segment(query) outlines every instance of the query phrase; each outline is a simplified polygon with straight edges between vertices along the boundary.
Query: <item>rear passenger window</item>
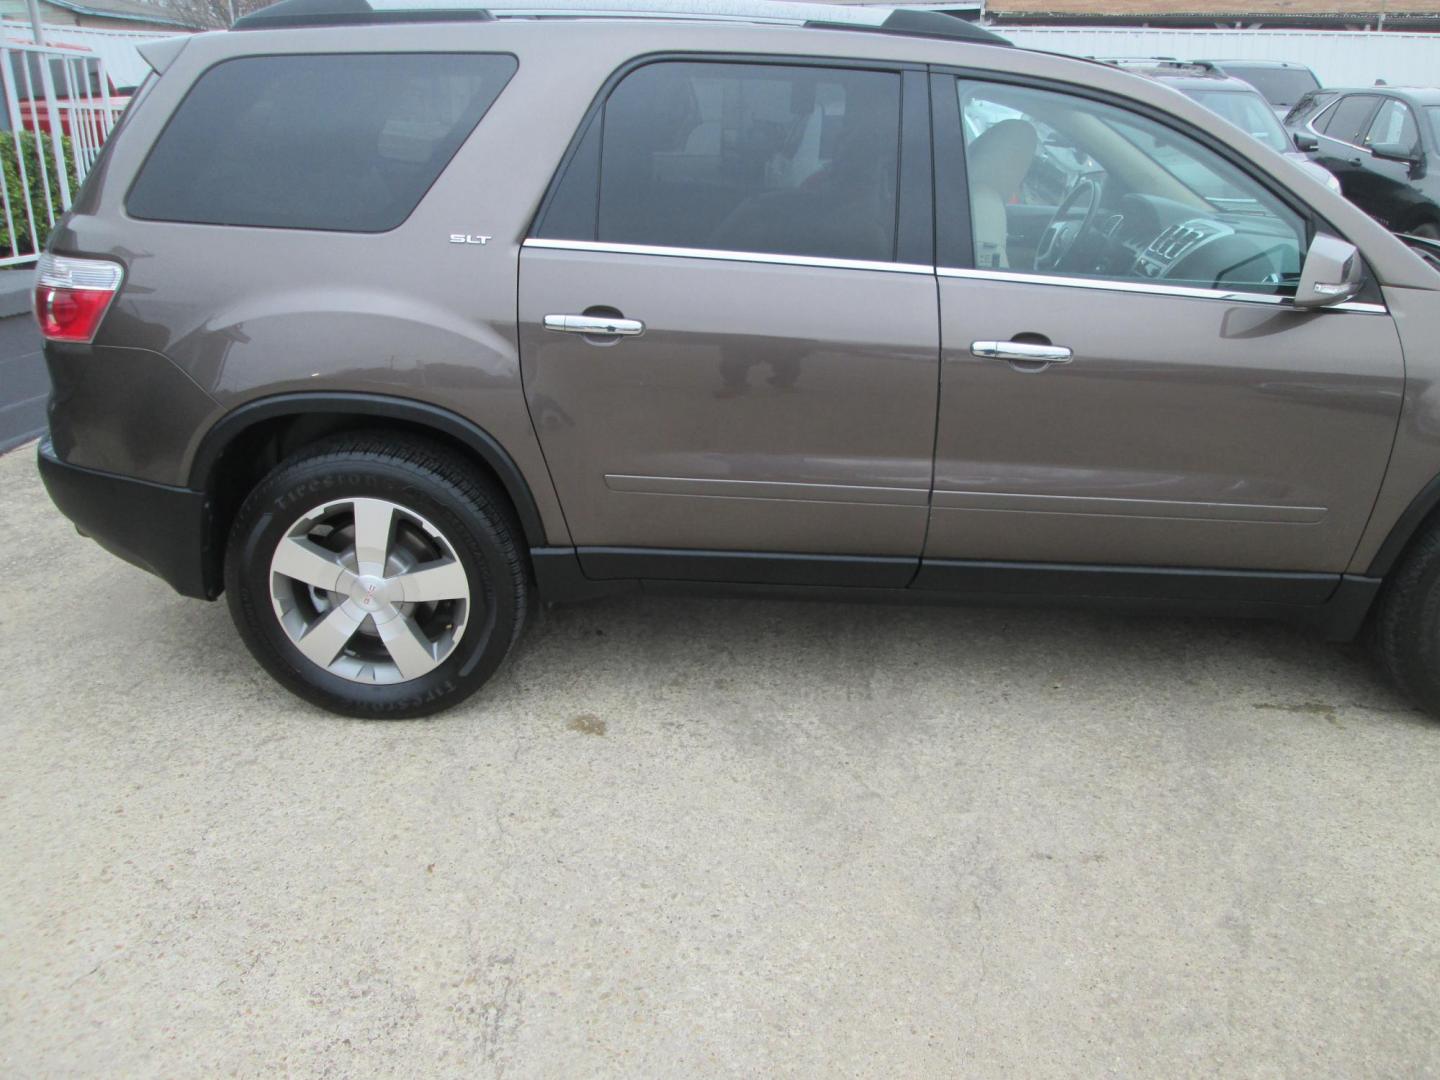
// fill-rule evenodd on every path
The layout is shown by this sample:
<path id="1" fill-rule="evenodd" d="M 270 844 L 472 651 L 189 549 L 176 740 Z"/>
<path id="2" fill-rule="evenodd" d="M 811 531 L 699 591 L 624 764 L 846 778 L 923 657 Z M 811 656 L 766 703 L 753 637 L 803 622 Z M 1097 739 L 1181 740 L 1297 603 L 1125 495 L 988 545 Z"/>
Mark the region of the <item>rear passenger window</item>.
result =
<path id="1" fill-rule="evenodd" d="M 385 232 L 405 220 L 500 93 L 518 65 L 513 57 L 498 54 L 401 54 L 297 55 L 241 58 L 220 63 L 203 74 L 178 107 L 140 171 L 127 200 L 128 213 L 142 219 L 208 224 L 364 232 Z"/>
<path id="2" fill-rule="evenodd" d="M 548 238 L 890 262 L 895 256 L 900 120 L 900 76 L 891 73 L 812 67 L 665 61 L 643 67 L 621 81 L 581 143 L 537 233 Z"/>

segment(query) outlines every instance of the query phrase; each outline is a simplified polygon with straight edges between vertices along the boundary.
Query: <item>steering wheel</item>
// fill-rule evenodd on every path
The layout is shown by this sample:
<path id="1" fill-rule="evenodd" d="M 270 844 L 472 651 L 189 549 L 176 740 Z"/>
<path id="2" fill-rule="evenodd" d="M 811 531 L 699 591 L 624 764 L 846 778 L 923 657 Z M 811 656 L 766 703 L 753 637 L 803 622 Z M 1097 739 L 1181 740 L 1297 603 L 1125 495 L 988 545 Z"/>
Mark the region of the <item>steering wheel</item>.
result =
<path id="1" fill-rule="evenodd" d="M 1034 260 L 1036 270 L 1056 270 L 1061 268 L 1083 234 L 1093 226 L 1101 205 L 1101 183 L 1092 177 L 1080 177 L 1057 208 L 1042 234 Z"/>

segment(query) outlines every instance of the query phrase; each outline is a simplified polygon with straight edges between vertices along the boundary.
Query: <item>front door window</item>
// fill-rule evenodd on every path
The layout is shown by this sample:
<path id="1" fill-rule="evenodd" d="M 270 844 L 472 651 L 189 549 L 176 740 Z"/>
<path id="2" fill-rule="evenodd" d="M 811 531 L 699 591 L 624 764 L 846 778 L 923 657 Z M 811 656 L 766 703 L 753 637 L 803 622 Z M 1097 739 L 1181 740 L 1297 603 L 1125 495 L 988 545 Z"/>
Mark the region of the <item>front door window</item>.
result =
<path id="1" fill-rule="evenodd" d="M 1146 117 L 1082 97 L 1024 87 L 958 81 L 971 216 L 974 265 L 980 269 L 1143 282 L 1283 296 L 1293 295 L 1307 241 L 1304 220 L 1275 196 L 1220 155 L 1187 136 Z"/>

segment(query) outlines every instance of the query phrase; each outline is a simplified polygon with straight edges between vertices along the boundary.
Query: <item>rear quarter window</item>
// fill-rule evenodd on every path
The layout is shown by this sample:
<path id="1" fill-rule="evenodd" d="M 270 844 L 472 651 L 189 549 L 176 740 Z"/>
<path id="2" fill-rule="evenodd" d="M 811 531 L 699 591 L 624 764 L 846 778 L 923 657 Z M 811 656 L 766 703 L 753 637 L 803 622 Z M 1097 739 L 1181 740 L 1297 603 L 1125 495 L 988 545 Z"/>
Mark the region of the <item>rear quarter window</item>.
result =
<path id="1" fill-rule="evenodd" d="M 509 55 L 426 53 L 264 56 L 227 60 L 205 71 L 178 106 L 138 174 L 127 199 L 127 212 L 140 219 L 204 224 L 381 233 L 403 223 L 488 110 L 515 71 L 518 62 Z"/>

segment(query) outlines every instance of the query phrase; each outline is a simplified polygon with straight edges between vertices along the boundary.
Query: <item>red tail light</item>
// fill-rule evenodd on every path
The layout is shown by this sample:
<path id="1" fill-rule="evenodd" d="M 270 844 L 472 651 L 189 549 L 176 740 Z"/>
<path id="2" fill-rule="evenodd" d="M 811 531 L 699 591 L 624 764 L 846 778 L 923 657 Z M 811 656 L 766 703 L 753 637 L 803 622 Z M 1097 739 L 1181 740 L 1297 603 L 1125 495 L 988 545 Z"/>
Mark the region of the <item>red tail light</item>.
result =
<path id="1" fill-rule="evenodd" d="M 38 264 L 34 311 L 42 333 L 47 340 L 86 343 L 92 340 L 123 280 L 124 270 L 119 264 L 105 260 L 75 258 L 41 254 Z"/>

